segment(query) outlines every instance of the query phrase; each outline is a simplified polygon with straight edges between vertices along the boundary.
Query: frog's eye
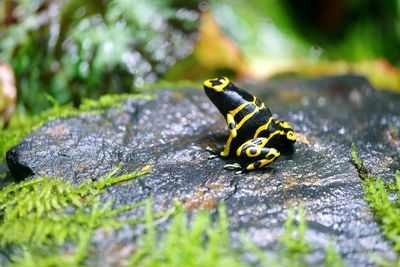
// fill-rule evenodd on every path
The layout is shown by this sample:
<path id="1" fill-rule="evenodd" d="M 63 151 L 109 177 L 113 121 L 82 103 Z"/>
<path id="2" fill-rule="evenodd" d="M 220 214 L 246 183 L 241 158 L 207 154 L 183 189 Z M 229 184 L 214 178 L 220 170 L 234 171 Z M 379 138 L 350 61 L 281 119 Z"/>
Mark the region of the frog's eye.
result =
<path id="1" fill-rule="evenodd" d="M 205 87 L 213 90 L 217 92 L 221 92 L 229 83 L 230 82 L 228 78 L 224 77 L 220 77 L 222 78 L 216 78 L 207 80 L 203 83 Z"/>
<path id="2" fill-rule="evenodd" d="M 294 132 L 292 131 L 288 131 L 286 135 L 289 140 L 295 141 L 296 140 L 296 136 Z"/>

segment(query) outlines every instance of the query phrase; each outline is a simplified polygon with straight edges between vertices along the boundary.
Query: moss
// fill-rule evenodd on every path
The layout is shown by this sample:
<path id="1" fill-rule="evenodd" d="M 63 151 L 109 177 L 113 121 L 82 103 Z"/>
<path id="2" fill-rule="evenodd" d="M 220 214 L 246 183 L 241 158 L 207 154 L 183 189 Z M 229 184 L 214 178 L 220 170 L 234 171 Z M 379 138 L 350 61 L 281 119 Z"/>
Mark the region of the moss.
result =
<path id="1" fill-rule="evenodd" d="M 298 208 L 298 221 L 295 225 L 295 211 L 293 207 L 289 210 L 288 217 L 285 223 L 285 229 L 284 233 L 280 236 L 280 240 L 282 245 L 282 249 L 280 253 L 280 257 L 284 266 L 306 266 L 305 256 L 312 251 L 309 243 L 305 239 L 305 233 L 307 225 L 304 216 L 304 209 L 301 204 Z"/>
<path id="2" fill-rule="evenodd" d="M 363 180 L 364 191 L 366 200 L 373 211 L 378 222 L 386 238 L 393 242 L 393 249 L 398 258 L 397 261 L 396 266 L 400 266 L 400 171 L 396 170 L 395 179 L 387 182 L 378 177 L 375 177 L 369 174 L 362 161 L 358 157 L 354 143 L 351 149 L 353 161 L 358 171 L 360 176 Z"/>
<path id="3" fill-rule="evenodd" d="M 80 112 L 81 111 L 87 111 L 106 108 L 111 107 L 123 107 L 123 104 L 120 102 L 129 98 L 141 98 L 149 100 L 153 98 L 150 95 L 146 94 L 108 94 L 110 95 L 105 95 L 96 100 L 90 99 L 84 99 L 82 103 L 79 107 Z"/>
<path id="4" fill-rule="evenodd" d="M 306 256 L 313 252 L 312 247 L 305 239 L 306 229 L 303 207 L 299 206 L 297 217 L 293 207 L 289 210 L 284 232 L 279 238 L 279 250 L 276 257 L 267 258 L 265 252 L 257 247 L 242 234 L 243 247 L 239 249 L 232 248 L 228 230 L 228 219 L 222 202 L 218 209 L 218 220 L 212 221 L 210 212 L 206 210 L 198 211 L 191 220 L 179 202 L 174 209 L 156 215 L 152 210 L 152 201 L 147 201 L 112 209 L 112 202 L 101 205 L 97 197 L 105 188 L 136 177 L 149 171 L 148 167 L 125 175 L 115 176 L 120 167 L 118 167 L 105 177 L 94 183 L 83 183 L 75 187 L 58 179 L 45 178 L 9 185 L 0 191 L 0 217 L 2 221 L 0 227 L 0 249 L 11 251 L 9 266 L 84 266 L 92 246 L 91 242 L 93 233 L 97 228 L 116 229 L 126 224 L 145 223 L 146 233 L 142 236 L 140 246 L 131 257 L 128 266 L 251 266 L 243 260 L 242 256 L 249 253 L 255 256 L 259 264 L 269 266 L 306 266 Z M 115 218 L 122 212 L 146 204 L 145 217 L 119 221 Z M 329 242 L 327 249 L 326 266 L 342 266 L 340 257 Z M 156 232 L 157 218 L 167 218 L 172 215 L 174 216 L 169 228 L 161 237 Z"/>
<path id="5" fill-rule="evenodd" d="M 279 249 L 276 256 L 267 257 L 265 251 L 259 248 L 242 232 L 241 237 L 242 245 L 240 249 L 232 248 L 228 230 L 228 222 L 223 203 L 219 204 L 218 211 L 218 219 L 213 222 L 208 211 L 201 210 L 190 220 L 180 204 L 177 204 L 175 215 L 169 228 L 161 237 L 157 236 L 155 227 L 156 223 L 152 215 L 151 206 L 147 205 L 146 212 L 146 225 L 147 233 L 142 237 L 140 247 L 130 260 L 128 266 L 249 266 L 253 265 L 243 260 L 242 256 L 250 253 L 257 260 L 257 266 L 307 266 L 306 256 L 313 252 L 311 244 L 305 240 L 306 224 L 304 217 L 304 210 L 302 206 L 298 207 L 297 221 L 295 217 L 295 207 L 290 208 L 285 224 L 285 231 L 279 238 Z M 327 247 L 325 267 L 340 267 L 344 266 L 340 256 L 335 250 L 331 240 Z"/>
<path id="6" fill-rule="evenodd" d="M 146 225 L 147 233 L 142 239 L 142 243 L 139 249 L 130 260 L 128 266 L 222 266 L 247 266 L 239 258 L 235 251 L 230 248 L 228 233 L 227 221 L 223 205 L 219 205 L 219 220 L 214 224 L 212 223 L 209 212 L 205 210 L 200 211 L 195 215 L 190 224 L 186 221 L 187 217 L 181 205 L 176 206 L 177 211 L 169 229 L 160 240 L 157 240 L 154 221 L 150 206 L 147 207 L 147 218 Z"/>
<path id="7" fill-rule="evenodd" d="M 252 245 L 249 241 L 242 237 L 245 245 L 250 251 L 256 255 L 263 266 L 273 266 L 296 267 L 309 266 L 306 260 L 308 255 L 314 252 L 313 249 L 312 244 L 305 240 L 306 235 L 307 225 L 304 215 L 304 207 L 301 205 L 297 207 L 297 217 L 296 214 L 296 210 L 294 206 L 290 208 L 285 224 L 285 230 L 279 237 L 279 249 L 276 257 L 272 258 L 267 258 L 264 253 L 264 252 Z M 339 253 L 334 248 L 332 239 L 330 239 L 325 250 L 326 250 L 325 262 L 324 266 L 329 267 L 343 267 L 345 266 Z"/>
<path id="8" fill-rule="evenodd" d="M 335 249 L 334 245 L 333 240 L 332 238 L 329 238 L 328 243 L 326 248 L 325 267 L 344 267 L 345 265 L 340 255 Z"/>
<path id="9" fill-rule="evenodd" d="M 359 159 L 357 154 L 356 151 L 355 144 L 353 143 L 351 147 L 351 152 L 352 158 L 360 177 L 361 178 L 364 180 L 367 180 L 368 176 L 369 178 L 368 171 L 364 165 L 364 163 Z"/>
<path id="10" fill-rule="evenodd" d="M 112 202 L 101 205 L 98 196 L 105 188 L 127 180 L 133 179 L 150 171 L 149 167 L 123 175 L 115 176 L 122 166 L 117 166 L 114 170 L 104 177 L 94 183 L 86 182 L 74 187 L 71 183 L 64 183 L 61 178 L 52 178 L 42 177 L 37 179 L 16 184 L 12 183 L 3 188 L 0 192 L 0 250 L 8 249 L 12 251 L 10 256 L 12 263 L 18 266 L 29 266 L 33 263 L 40 264 L 35 266 L 80 266 L 87 256 L 93 231 L 98 228 L 114 229 L 130 223 L 136 223 L 141 221 L 140 219 L 127 221 L 117 221 L 117 215 L 124 211 L 138 207 L 145 203 L 139 203 L 123 206 L 116 209 L 112 209 Z M 60 253 L 60 249 L 63 249 L 67 242 L 75 245 L 73 251 L 64 252 L 69 256 L 63 257 Z"/>

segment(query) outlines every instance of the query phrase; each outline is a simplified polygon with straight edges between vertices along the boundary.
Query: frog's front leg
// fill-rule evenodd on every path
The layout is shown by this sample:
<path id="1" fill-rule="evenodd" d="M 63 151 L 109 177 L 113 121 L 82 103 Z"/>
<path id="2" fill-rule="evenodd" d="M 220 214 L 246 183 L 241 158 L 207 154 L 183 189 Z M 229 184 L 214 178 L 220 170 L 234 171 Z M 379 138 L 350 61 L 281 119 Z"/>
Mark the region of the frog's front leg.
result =
<path id="1" fill-rule="evenodd" d="M 247 141 L 237 149 L 237 155 L 241 161 L 246 162 L 245 170 L 250 170 L 259 169 L 264 167 L 272 162 L 280 156 L 280 152 L 273 148 L 269 148 L 264 146 L 267 144 L 268 138 L 256 138 Z"/>
<path id="2" fill-rule="evenodd" d="M 226 119 L 227 124 L 230 132 L 230 136 L 231 134 L 234 139 L 237 135 L 237 133 L 236 124 L 234 118 L 231 114 L 228 113 Z"/>
<path id="3" fill-rule="evenodd" d="M 220 155 L 223 157 L 227 157 L 230 153 L 230 146 L 233 139 L 234 138 L 237 136 L 237 131 L 236 124 L 234 118 L 231 114 L 228 113 L 226 117 L 226 121 L 229 129 L 230 134 L 226 143 L 223 151 L 221 151 Z"/>

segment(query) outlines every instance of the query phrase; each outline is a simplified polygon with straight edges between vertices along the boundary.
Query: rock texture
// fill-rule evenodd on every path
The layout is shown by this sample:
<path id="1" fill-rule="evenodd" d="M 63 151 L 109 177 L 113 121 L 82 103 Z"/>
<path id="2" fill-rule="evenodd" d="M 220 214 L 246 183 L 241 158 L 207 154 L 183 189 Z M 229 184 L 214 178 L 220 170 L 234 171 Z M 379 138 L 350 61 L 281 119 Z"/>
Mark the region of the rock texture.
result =
<path id="1" fill-rule="evenodd" d="M 8 165 L 15 179 L 23 179 L 29 175 L 61 176 L 78 183 L 88 178 L 95 180 L 109 172 L 120 162 L 124 163 L 123 172 L 149 164 L 153 166 L 152 172 L 133 181 L 109 188 L 102 201 L 113 199 L 116 206 L 135 202 L 153 196 L 158 210 L 170 206 L 173 200 L 183 200 L 188 210 L 202 207 L 213 208 L 220 199 L 225 201 L 232 236 L 236 241 L 240 228 L 244 230 L 258 246 L 273 250 L 277 235 L 282 232 L 288 208 L 295 203 L 304 203 L 305 217 L 308 224 L 307 239 L 316 246 L 316 252 L 310 256 L 309 262 L 313 265 L 322 265 L 324 261 L 324 250 L 329 236 L 333 236 L 336 245 L 348 266 L 365 266 L 374 265 L 368 253 L 390 258 L 390 245 L 384 238 L 363 197 L 362 185 L 350 158 L 350 147 L 352 142 L 356 143 L 360 155 L 373 174 L 389 179 L 400 166 L 400 143 L 399 139 L 400 117 L 400 95 L 374 90 L 363 77 L 341 76 L 306 80 L 291 78 L 276 80 L 263 85 L 242 86 L 265 101 L 275 115 L 289 121 L 299 135 L 294 154 L 282 157 L 264 170 L 240 174 L 222 168 L 228 161 L 218 158 L 209 160 L 206 146 L 221 149 L 227 136 L 227 128 L 222 117 L 201 90 L 188 88 L 184 90 L 159 90 L 152 100 L 132 99 L 125 100 L 123 108 L 111 108 L 99 115 L 82 115 L 71 118 L 53 120 L 31 134 L 6 154 Z M 99 247 L 109 247 L 117 241 L 128 246 L 139 232 L 133 228 L 106 239 L 99 241 Z M 114 251 L 112 256 L 119 258 L 118 253 Z M 113 261 L 107 258 L 102 263 Z"/>

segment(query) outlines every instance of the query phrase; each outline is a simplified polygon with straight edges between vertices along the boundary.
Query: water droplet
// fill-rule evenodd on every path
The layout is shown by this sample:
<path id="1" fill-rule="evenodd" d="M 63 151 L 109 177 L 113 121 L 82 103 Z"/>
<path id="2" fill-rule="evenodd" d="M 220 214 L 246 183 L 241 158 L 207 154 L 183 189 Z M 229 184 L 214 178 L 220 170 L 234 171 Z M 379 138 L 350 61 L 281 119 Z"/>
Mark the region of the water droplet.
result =
<path id="1" fill-rule="evenodd" d="M 350 101 L 354 102 L 357 105 L 361 105 L 362 103 L 362 97 L 359 91 L 354 89 L 350 92 L 349 97 Z"/>
<path id="2" fill-rule="evenodd" d="M 309 104 L 309 98 L 307 96 L 303 96 L 301 99 L 301 103 L 305 106 L 308 106 Z"/>
<path id="3" fill-rule="evenodd" d="M 320 96 L 317 101 L 318 105 L 320 106 L 324 106 L 326 102 L 326 98 L 322 96 Z"/>

